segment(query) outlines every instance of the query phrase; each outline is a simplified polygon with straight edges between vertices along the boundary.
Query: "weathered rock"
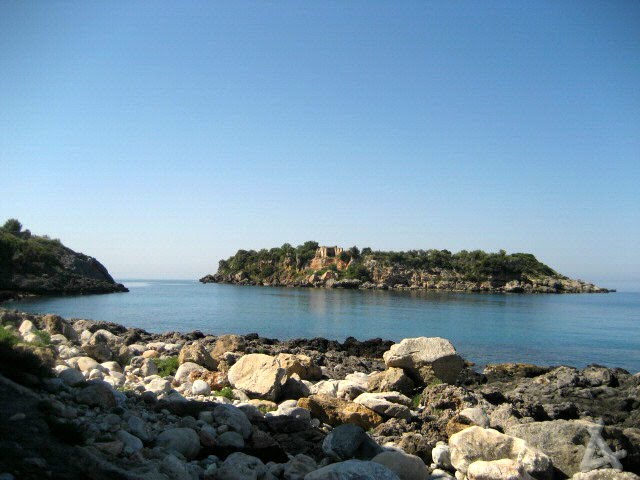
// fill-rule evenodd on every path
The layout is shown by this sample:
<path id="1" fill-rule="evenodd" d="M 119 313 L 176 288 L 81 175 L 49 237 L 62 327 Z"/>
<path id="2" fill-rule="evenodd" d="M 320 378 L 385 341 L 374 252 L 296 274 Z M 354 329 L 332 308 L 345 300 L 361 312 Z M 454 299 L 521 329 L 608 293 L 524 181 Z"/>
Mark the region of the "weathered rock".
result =
<path id="1" fill-rule="evenodd" d="M 199 370 L 195 370 L 189 373 L 188 378 L 189 381 L 194 382 L 197 380 L 201 380 L 207 383 L 211 390 L 221 390 L 222 388 L 230 386 L 227 377 L 226 373 L 217 371 L 213 372 L 203 369 Z"/>
<path id="2" fill-rule="evenodd" d="M 112 408 L 116 406 L 116 401 L 114 392 L 110 385 L 100 380 L 92 380 L 87 382 L 86 386 L 78 391 L 76 395 L 76 402 L 84 404 L 93 407 L 98 407 L 104 409 Z"/>
<path id="3" fill-rule="evenodd" d="M 180 364 L 174 376 L 174 382 L 178 384 L 184 383 L 194 372 L 208 372 L 205 368 L 192 362 L 187 362 Z"/>
<path id="4" fill-rule="evenodd" d="M 470 464 L 467 471 L 467 480 L 530 480 L 531 478 L 525 471 L 523 466 L 519 464 L 515 461 L 510 459 L 502 459 L 491 461 L 476 461 Z"/>
<path id="5" fill-rule="evenodd" d="M 301 354 L 280 353 L 276 357 L 276 359 L 279 363 L 281 367 L 285 369 L 288 375 L 297 374 L 301 379 L 308 380 L 318 380 L 322 375 L 320 367 L 314 364 L 309 356 Z"/>
<path id="6" fill-rule="evenodd" d="M 286 480 L 304 480 L 305 475 L 317 469 L 316 462 L 309 456 L 302 454 L 298 454 L 293 457 L 284 467 L 283 475 Z"/>
<path id="7" fill-rule="evenodd" d="M 91 371 L 100 364 L 95 360 L 93 358 L 84 356 L 85 357 L 78 357 L 73 359 L 69 359 L 67 363 L 73 366 L 77 366 L 78 369 L 83 372 Z"/>
<path id="8" fill-rule="evenodd" d="M 280 391 L 285 383 L 287 378 L 285 369 L 281 368 L 276 358 L 263 354 L 249 354 L 240 358 L 228 371 L 228 379 L 232 386 L 245 392 L 249 397 L 262 398 L 274 401 L 278 399 Z"/>
<path id="9" fill-rule="evenodd" d="M 209 395 L 211 392 L 211 388 L 207 382 L 198 379 L 194 381 L 192 385 L 191 392 L 194 395 Z"/>
<path id="10" fill-rule="evenodd" d="M 234 431 L 227 431 L 222 433 L 217 437 L 216 442 L 217 446 L 225 448 L 229 448 L 238 449 L 244 448 L 245 444 L 243 437 L 238 433 Z"/>
<path id="11" fill-rule="evenodd" d="M 218 361 L 212 357 L 212 356 L 201 342 L 196 341 L 184 346 L 180 351 L 178 358 L 180 365 L 189 362 L 197 364 L 210 370 L 215 370 L 218 365 Z"/>
<path id="12" fill-rule="evenodd" d="M 401 451 L 385 451 L 375 456 L 372 461 L 383 465 L 396 474 L 402 480 L 425 480 L 429 472 L 428 468 L 420 458 L 414 455 L 407 454 Z"/>
<path id="13" fill-rule="evenodd" d="M 171 389 L 171 382 L 163 378 L 158 377 L 153 379 L 147 384 L 145 386 L 146 390 L 150 392 L 156 393 L 156 394 L 169 392 Z"/>
<path id="14" fill-rule="evenodd" d="M 511 425 L 506 430 L 507 434 L 521 438 L 530 445 L 542 451 L 550 457 L 554 466 L 569 477 L 580 471 L 580 464 L 591 437 L 589 428 L 597 428 L 597 424 L 584 420 L 555 420 Z M 607 437 L 606 429 L 602 436 Z M 609 441 L 610 446 L 615 447 L 615 445 Z"/>
<path id="15" fill-rule="evenodd" d="M 386 418 L 400 418 L 409 419 L 412 415 L 409 408 L 405 405 L 391 401 L 387 398 L 389 392 L 385 392 L 383 393 L 363 393 L 354 399 L 354 403 L 360 404 L 367 407 Z M 392 392 L 405 397 L 410 403 L 410 399 L 397 392 Z"/>
<path id="16" fill-rule="evenodd" d="M 109 331 L 104 329 L 99 329 L 94 332 L 88 340 L 87 342 L 82 345 L 83 350 L 87 353 L 87 355 L 95 359 L 100 362 L 104 362 L 112 359 L 114 351 L 117 351 L 117 344 L 119 340 L 118 337 Z"/>
<path id="17" fill-rule="evenodd" d="M 221 480 L 256 480 L 263 477 L 266 472 L 266 468 L 263 462 L 257 458 L 251 456 L 241 452 L 237 452 L 228 456 L 216 472 L 216 479 Z"/>
<path id="18" fill-rule="evenodd" d="M 242 351 L 245 346 L 245 341 L 241 336 L 237 335 L 230 334 L 228 335 L 223 335 L 218 337 L 210 353 L 211 356 L 216 359 L 220 359 L 226 352 L 235 352 Z"/>
<path id="19" fill-rule="evenodd" d="M 119 430 L 116 434 L 116 438 L 123 443 L 123 453 L 126 455 L 131 455 L 137 452 L 143 448 L 143 443 L 138 437 L 131 434 L 123 430 Z"/>
<path id="20" fill-rule="evenodd" d="M 489 417 L 481 407 L 468 407 L 460 411 L 459 416 L 466 418 L 471 423 L 483 427 L 488 427 L 490 423 Z"/>
<path id="21" fill-rule="evenodd" d="M 232 430 L 237 432 L 245 439 L 249 438 L 252 430 L 252 426 L 248 418 L 240 409 L 233 405 L 225 404 L 220 404 L 215 407 L 213 411 L 213 416 L 216 422 L 220 425 L 226 425 Z"/>
<path id="22" fill-rule="evenodd" d="M 470 464 L 479 460 L 490 461 L 504 459 L 509 459 L 520 462 L 528 474 L 542 480 L 552 478 L 552 463 L 548 456 L 542 452 L 528 445 L 524 440 L 504 434 L 492 429 L 484 429 L 477 426 L 473 426 L 453 435 L 449 440 L 449 445 L 451 453 L 451 463 L 455 469 L 465 474 Z"/>
<path id="23" fill-rule="evenodd" d="M 192 428 L 171 428 L 160 433 L 156 439 L 156 445 L 164 448 L 169 451 L 174 451 L 179 453 L 188 459 L 192 459 L 196 457 L 200 450 L 200 442 L 198 434 Z"/>
<path id="24" fill-rule="evenodd" d="M 353 460 L 340 462 L 329 465 L 307 474 L 303 480 L 399 480 L 399 477 L 389 469 L 378 463 L 369 461 Z"/>
<path id="25" fill-rule="evenodd" d="M 84 375 L 80 371 L 73 368 L 66 368 L 58 373 L 58 377 L 66 384 L 72 386 L 76 385 L 85 381 Z"/>
<path id="26" fill-rule="evenodd" d="M 584 473 L 580 472 L 571 477 L 571 480 L 640 480 L 640 476 L 637 475 L 631 472 L 623 472 L 612 469 L 600 469 Z"/>
<path id="27" fill-rule="evenodd" d="M 436 467 L 448 470 L 452 468 L 451 461 L 450 447 L 446 443 L 442 442 L 438 442 L 432 451 L 432 459 Z"/>
<path id="28" fill-rule="evenodd" d="M 383 356 L 385 363 L 388 367 L 396 367 L 403 368 L 415 380 L 419 380 L 422 384 L 427 384 L 436 378 L 448 383 L 454 383 L 458 375 L 464 366 L 464 361 L 456 352 L 455 348 L 448 340 L 438 337 L 419 337 L 415 338 L 404 339 L 399 343 L 393 345 Z"/>
<path id="29" fill-rule="evenodd" d="M 409 376 L 407 376 L 401 368 L 390 367 L 387 370 L 373 374 L 369 378 L 369 388 L 371 391 L 378 392 L 397 391 L 406 395 L 411 395 L 416 386 Z"/>
<path id="30" fill-rule="evenodd" d="M 373 458 L 378 454 L 382 452 L 382 448 L 374 441 L 367 434 L 361 427 L 351 424 L 346 424 L 334 428 L 324 440 L 322 447 L 325 454 L 340 460 L 346 460 L 354 458 L 365 460 L 369 460 Z"/>
<path id="31" fill-rule="evenodd" d="M 310 411 L 312 416 L 329 425 L 353 424 L 358 425 L 365 429 L 369 429 L 383 423 L 384 419 L 377 413 L 365 406 L 332 397 L 325 395 L 311 395 L 310 397 L 299 399 L 297 405 Z"/>

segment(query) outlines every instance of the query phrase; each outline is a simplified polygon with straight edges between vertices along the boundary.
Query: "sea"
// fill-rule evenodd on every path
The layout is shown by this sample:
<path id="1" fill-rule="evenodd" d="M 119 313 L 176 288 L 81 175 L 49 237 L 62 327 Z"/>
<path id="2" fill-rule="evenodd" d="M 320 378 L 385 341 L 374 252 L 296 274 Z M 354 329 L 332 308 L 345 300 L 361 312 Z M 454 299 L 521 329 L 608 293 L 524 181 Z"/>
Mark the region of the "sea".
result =
<path id="1" fill-rule="evenodd" d="M 576 294 L 496 294 L 413 291 L 373 291 L 245 286 L 205 284 L 193 281 L 120 280 L 131 290 L 127 293 L 74 296 L 29 298 L 7 303 L 2 306 L 35 313 L 55 313 L 67 318 L 84 318 L 115 322 L 153 332 L 200 330 L 205 334 L 256 333 L 263 337 L 282 339 L 322 337 L 342 341 L 349 336 L 360 340 L 380 338 L 398 341 L 406 337 L 437 336 L 448 338 L 462 355 L 480 368 L 489 363 L 522 362 L 544 365 L 566 365 L 578 367 L 594 364 L 623 368 L 633 373 L 640 372 L 640 293 Z"/>

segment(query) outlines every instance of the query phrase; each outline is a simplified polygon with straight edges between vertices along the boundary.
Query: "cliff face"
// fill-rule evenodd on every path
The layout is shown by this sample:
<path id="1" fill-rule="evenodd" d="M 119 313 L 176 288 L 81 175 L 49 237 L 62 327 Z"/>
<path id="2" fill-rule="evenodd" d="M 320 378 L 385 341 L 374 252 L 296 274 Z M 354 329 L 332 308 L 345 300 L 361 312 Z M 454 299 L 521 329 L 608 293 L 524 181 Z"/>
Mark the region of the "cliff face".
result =
<path id="1" fill-rule="evenodd" d="M 308 242 L 295 249 L 287 244 L 282 247 L 257 252 L 240 250 L 237 254 L 221 262 L 217 273 L 203 277 L 200 281 L 204 283 L 229 283 L 243 285 L 260 285 L 339 288 L 454 291 L 471 292 L 518 293 L 602 293 L 611 291 L 580 280 L 574 280 L 559 274 L 530 254 L 522 253 L 508 254 L 503 251 L 496 253 L 488 253 L 480 251 L 451 253 L 445 250 L 420 250 L 405 252 L 378 252 L 365 249 L 361 252 L 356 247 L 334 254 L 330 253 L 338 247 L 318 247 L 316 242 Z M 311 245 L 316 245 L 315 256 L 304 256 Z"/>
<path id="2" fill-rule="evenodd" d="M 28 230 L 22 231 L 21 226 L 9 228 L 6 223 L 0 230 L 0 299 L 7 298 L 23 294 L 74 294 L 97 293 L 126 292 L 127 290 L 122 284 L 116 283 L 103 265 L 96 259 L 70 249 L 58 241 L 45 237 L 31 235 Z"/>

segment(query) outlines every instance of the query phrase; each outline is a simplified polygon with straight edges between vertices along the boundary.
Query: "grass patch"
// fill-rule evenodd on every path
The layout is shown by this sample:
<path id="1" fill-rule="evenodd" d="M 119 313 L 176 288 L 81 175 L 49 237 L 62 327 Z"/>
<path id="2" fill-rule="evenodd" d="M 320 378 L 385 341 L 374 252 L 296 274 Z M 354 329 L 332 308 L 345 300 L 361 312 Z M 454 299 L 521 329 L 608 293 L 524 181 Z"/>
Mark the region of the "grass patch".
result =
<path id="1" fill-rule="evenodd" d="M 435 378 L 429 382 L 428 387 L 432 387 L 438 385 L 443 384 L 444 382 L 438 378 Z"/>
<path id="2" fill-rule="evenodd" d="M 268 412 L 274 411 L 277 409 L 266 405 L 260 405 L 256 408 L 263 414 L 265 414 Z"/>
<path id="3" fill-rule="evenodd" d="M 16 333 L 12 330 L 8 329 L 4 327 L 0 327 L 0 346 L 7 348 L 15 346 L 20 340 Z"/>
<path id="4" fill-rule="evenodd" d="M 47 346 L 51 344 L 51 337 L 49 333 L 45 331 L 38 330 L 34 330 L 33 333 L 37 338 L 37 340 L 30 343 L 40 346 Z"/>
<path id="5" fill-rule="evenodd" d="M 233 389 L 229 387 L 225 387 L 220 390 L 214 390 L 210 393 L 215 396 L 219 396 L 227 398 L 230 400 L 233 400 Z"/>
<path id="6" fill-rule="evenodd" d="M 158 373 L 161 377 L 172 376 L 176 373 L 179 366 L 178 356 L 170 356 L 172 357 L 167 357 L 156 359 L 154 361 L 158 369 Z"/>
<path id="7" fill-rule="evenodd" d="M 412 405 L 415 409 L 416 408 L 420 406 L 420 402 L 422 398 L 422 394 L 420 393 L 415 395 L 412 398 Z"/>

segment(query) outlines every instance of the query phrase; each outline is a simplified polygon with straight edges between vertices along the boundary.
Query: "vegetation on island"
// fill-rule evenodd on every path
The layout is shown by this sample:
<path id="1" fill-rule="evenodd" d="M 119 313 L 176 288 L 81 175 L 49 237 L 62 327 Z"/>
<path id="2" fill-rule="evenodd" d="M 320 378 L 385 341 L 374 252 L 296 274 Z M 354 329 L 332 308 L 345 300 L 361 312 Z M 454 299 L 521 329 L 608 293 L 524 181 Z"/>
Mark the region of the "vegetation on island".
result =
<path id="1" fill-rule="evenodd" d="M 6 221 L 0 228 L 0 300 L 10 296 L 11 292 L 38 294 L 73 293 L 103 293 L 119 291 L 126 291 L 125 287 L 116 283 L 106 270 L 96 259 L 73 251 L 62 244 L 60 240 L 45 236 L 34 235 L 15 218 Z"/>
<path id="2" fill-rule="evenodd" d="M 388 267 L 439 274 L 447 272 L 465 281 L 480 282 L 491 279 L 512 280 L 519 280 L 526 276 L 533 277 L 561 277 L 552 268 L 537 260 L 535 256 L 529 253 L 508 253 L 503 250 L 493 253 L 478 250 L 453 253 L 448 250 L 426 249 L 403 251 L 377 251 L 367 248 L 360 249 L 354 246 L 339 253 L 336 258 L 344 267 L 339 269 L 339 262 L 334 263 L 318 270 L 310 268 L 311 261 L 315 256 L 319 246 L 318 242 L 308 241 L 295 247 L 287 243 L 279 247 L 257 250 L 238 250 L 236 254 L 219 262 L 218 276 L 240 275 L 255 283 L 271 282 L 279 277 L 296 278 L 303 278 L 315 273 L 321 275 L 330 270 L 334 271 L 336 280 L 354 279 L 364 282 L 374 281 L 373 270 Z"/>

